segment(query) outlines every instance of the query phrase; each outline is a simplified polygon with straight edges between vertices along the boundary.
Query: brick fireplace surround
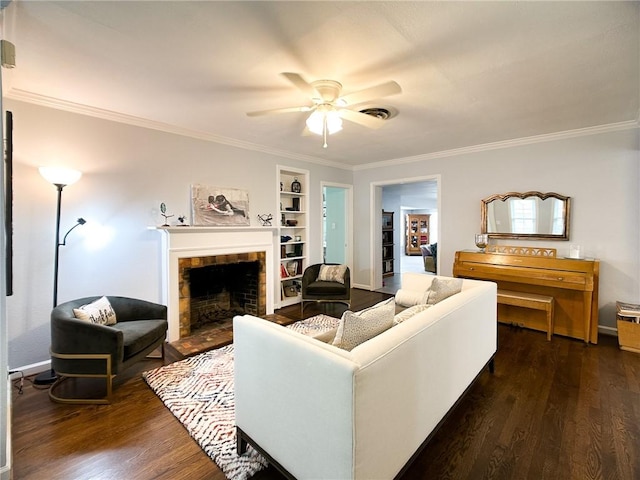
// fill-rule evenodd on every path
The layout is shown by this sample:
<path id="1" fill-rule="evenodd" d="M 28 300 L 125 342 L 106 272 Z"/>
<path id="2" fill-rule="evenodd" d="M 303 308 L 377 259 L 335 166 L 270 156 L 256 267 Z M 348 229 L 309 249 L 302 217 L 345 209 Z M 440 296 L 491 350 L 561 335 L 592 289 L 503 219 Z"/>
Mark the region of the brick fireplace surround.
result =
<path id="1" fill-rule="evenodd" d="M 208 265 L 252 261 L 260 262 L 258 285 L 259 298 L 258 303 L 258 315 L 272 314 L 274 310 L 273 302 L 275 285 L 274 270 L 274 253 L 275 229 L 266 227 L 158 227 L 162 234 L 162 246 L 163 262 L 162 281 L 163 303 L 167 304 L 169 329 L 167 341 L 174 342 L 190 333 L 190 295 L 188 285 L 188 273 L 190 269 Z"/>
<path id="2" fill-rule="evenodd" d="M 256 301 L 252 312 L 246 312 L 259 316 L 264 316 L 266 313 L 266 283 L 265 252 L 245 252 L 247 253 L 228 254 L 200 257 L 187 257 L 178 259 L 179 293 L 179 324 L 180 338 L 192 335 L 193 314 L 192 309 L 193 306 L 191 293 L 192 289 L 190 283 L 190 270 L 220 265 L 254 262 L 258 262 L 259 266 L 257 276 Z"/>

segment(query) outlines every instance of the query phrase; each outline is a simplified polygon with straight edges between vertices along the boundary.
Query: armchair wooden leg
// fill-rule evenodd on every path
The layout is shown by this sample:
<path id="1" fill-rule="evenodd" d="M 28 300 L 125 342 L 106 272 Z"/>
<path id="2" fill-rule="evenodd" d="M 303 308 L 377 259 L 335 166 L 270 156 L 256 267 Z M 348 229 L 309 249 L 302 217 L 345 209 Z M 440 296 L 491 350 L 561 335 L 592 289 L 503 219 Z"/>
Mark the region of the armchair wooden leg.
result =
<path id="1" fill-rule="evenodd" d="M 164 359 L 165 357 L 165 342 L 161 342 L 163 343 L 159 346 L 160 348 L 160 354 L 158 355 L 152 355 L 153 352 L 146 356 L 146 358 L 153 359 Z"/>
<path id="2" fill-rule="evenodd" d="M 246 440 L 244 439 L 242 430 L 238 427 L 236 425 L 236 442 L 237 454 L 240 455 L 244 454 L 247 450 L 248 444 Z"/>

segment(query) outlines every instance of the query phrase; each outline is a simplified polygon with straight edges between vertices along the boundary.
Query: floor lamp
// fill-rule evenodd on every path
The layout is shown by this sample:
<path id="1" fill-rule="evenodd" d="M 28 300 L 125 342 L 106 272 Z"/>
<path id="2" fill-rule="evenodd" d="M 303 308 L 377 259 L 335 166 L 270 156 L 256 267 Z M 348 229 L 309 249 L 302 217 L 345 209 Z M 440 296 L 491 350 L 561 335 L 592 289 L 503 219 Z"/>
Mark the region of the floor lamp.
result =
<path id="1" fill-rule="evenodd" d="M 39 167 L 40 174 L 57 188 L 57 205 L 56 222 L 55 245 L 54 270 L 53 297 L 53 307 L 57 307 L 58 279 L 59 251 L 60 246 L 66 245 L 66 239 L 70 232 L 79 225 L 82 225 L 87 222 L 82 218 L 78 218 L 77 223 L 67 231 L 63 238 L 63 242 L 60 242 L 60 225 L 62 192 L 64 187 L 72 184 L 78 181 L 83 174 L 79 171 L 67 168 L 47 167 Z M 36 376 L 34 383 L 40 385 L 50 384 L 54 382 L 57 377 L 53 369 L 51 369 Z"/>

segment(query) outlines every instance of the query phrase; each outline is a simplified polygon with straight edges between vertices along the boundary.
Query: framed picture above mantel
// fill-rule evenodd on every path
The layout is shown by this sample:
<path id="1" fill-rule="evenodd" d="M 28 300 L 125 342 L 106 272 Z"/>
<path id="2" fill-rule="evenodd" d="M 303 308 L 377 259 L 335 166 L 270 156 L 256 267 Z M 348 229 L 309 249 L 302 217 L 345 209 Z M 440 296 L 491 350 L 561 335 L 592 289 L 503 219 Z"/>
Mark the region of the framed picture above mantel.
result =
<path id="1" fill-rule="evenodd" d="M 248 191 L 240 189 L 215 187 L 198 184 L 191 185 L 192 211 L 192 225 L 197 226 L 217 226 L 250 225 L 249 208 L 249 195 Z"/>

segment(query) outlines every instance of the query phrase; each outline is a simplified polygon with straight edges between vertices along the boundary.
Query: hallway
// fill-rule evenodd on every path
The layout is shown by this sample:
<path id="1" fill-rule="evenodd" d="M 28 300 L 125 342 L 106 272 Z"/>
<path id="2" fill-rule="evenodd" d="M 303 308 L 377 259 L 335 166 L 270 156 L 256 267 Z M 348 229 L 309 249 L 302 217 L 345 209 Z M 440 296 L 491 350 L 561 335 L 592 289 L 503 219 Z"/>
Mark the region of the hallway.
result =
<path id="1" fill-rule="evenodd" d="M 383 287 L 376 291 L 384 293 L 395 294 L 401 285 L 401 273 L 411 272 L 427 274 L 429 275 L 432 273 L 425 272 L 423 260 L 422 256 L 412 256 L 402 255 L 400 259 L 400 268 L 393 276 L 383 277 Z"/>

